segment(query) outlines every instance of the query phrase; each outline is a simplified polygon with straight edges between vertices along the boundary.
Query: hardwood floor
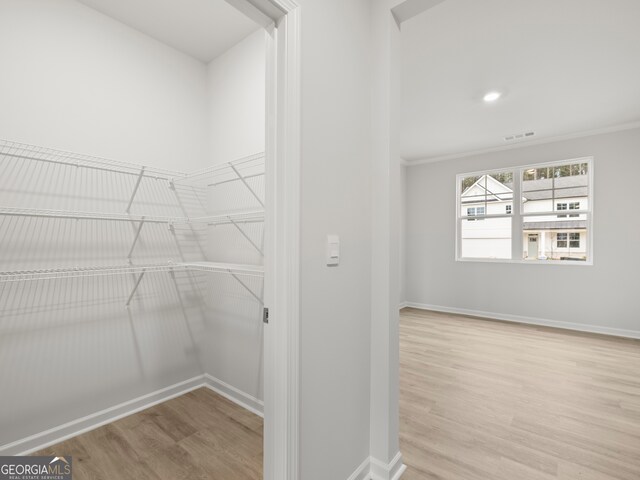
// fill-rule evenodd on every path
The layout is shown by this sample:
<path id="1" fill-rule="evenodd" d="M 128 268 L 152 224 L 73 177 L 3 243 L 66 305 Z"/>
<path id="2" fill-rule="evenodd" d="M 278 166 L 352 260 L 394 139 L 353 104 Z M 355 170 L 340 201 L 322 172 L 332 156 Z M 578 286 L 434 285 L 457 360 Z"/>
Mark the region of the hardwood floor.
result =
<path id="1" fill-rule="evenodd" d="M 408 309 L 401 311 L 400 381 L 401 447 L 408 470 L 402 480 L 430 479 L 452 480 L 640 480 L 640 341 Z"/>
<path id="2" fill-rule="evenodd" d="M 209 390 L 202 388 L 171 400 L 36 453 L 34 455 L 73 456 L 73 480 L 193 480 L 262 480 L 263 423 L 262 419 Z"/>

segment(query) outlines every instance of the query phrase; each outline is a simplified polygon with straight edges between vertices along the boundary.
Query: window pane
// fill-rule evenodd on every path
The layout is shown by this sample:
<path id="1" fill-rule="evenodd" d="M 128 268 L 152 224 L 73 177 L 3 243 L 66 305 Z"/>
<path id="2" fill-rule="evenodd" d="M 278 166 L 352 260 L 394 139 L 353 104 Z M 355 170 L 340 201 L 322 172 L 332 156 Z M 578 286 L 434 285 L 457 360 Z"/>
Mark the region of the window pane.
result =
<path id="1" fill-rule="evenodd" d="M 505 185 L 510 190 L 512 190 L 513 184 L 513 172 L 505 172 L 493 173 L 489 175 L 492 178 L 503 185 Z M 499 191 L 495 193 L 500 193 Z"/>
<path id="2" fill-rule="evenodd" d="M 460 204 L 461 207 L 460 216 L 504 215 L 506 206 L 512 207 L 513 203 L 513 172 L 506 171 L 476 176 L 470 176 L 462 178 Z"/>
<path id="3" fill-rule="evenodd" d="M 481 222 L 464 219 L 461 222 L 461 258 L 511 259 L 512 244 L 511 243 L 512 220 L 510 217 L 494 218 L 487 217 Z"/>
<path id="4" fill-rule="evenodd" d="M 575 163 L 546 168 L 528 169 L 522 172 L 523 213 L 543 212 L 557 210 L 567 210 L 557 206 L 572 203 L 580 203 L 582 209 L 588 210 L 589 178 L 587 174 L 588 168 L 586 163 Z M 557 200 L 564 200 L 559 204 Z"/>
<path id="5" fill-rule="evenodd" d="M 477 204 L 484 204 L 486 201 L 486 191 L 484 188 L 484 181 L 481 181 L 482 176 L 470 176 L 462 179 L 461 188 L 461 193 L 462 205 Z"/>
<path id="6" fill-rule="evenodd" d="M 524 217 L 523 228 L 523 258 L 527 260 L 540 260 L 557 261 L 564 260 L 587 261 L 587 247 L 585 239 L 587 238 L 587 220 L 565 219 L 558 221 L 557 217 L 538 216 Z"/>

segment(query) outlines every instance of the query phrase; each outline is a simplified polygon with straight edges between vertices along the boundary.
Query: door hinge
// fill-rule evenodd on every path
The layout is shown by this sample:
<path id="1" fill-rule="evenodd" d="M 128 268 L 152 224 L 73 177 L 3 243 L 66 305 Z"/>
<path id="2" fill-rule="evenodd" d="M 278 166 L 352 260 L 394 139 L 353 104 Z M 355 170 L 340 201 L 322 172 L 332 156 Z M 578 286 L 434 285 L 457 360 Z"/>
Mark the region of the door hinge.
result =
<path id="1" fill-rule="evenodd" d="M 263 323 L 268 324 L 269 322 L 269 310 L 266 306 L 263 310 Z"/>

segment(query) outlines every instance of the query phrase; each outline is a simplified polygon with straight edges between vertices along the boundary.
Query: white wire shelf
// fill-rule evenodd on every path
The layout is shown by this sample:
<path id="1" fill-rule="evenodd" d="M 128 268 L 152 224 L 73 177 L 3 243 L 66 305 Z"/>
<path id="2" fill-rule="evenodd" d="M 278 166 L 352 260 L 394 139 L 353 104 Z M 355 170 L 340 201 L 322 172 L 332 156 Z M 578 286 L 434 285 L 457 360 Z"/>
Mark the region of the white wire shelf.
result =
<path id="1" fill-rule="evenodd" d="M 5 140 L 0 140 L 0 157 L 11 158 L 22 160 L 27 160 L 84 168 L 133 176 L 137 176 L 164 180 L 179 179 L 186 174 L 169 170 L 116 161 L 99 157 L 70 152 Z"/>
<path id="2" fill-rule="evenodd" d="M 264 165 L 265 153 L 261 152 L 247 157 L 223 163 L 192 173 L 187 173 L 132 163 L 117 161 L 105 158 L 6 140 L 0 139 L 0 158 L 11 158 L 19 160 L 27 160 L 123 174 L 136 177 L 166 180 L 175 183 L 181 183 L 196 180 L 208 181 L 207 186 L 213 186 L 231 181 L 243 180 L 264 175 Z"/>
<path id="3" fill-rule="evenodd" d="M 182 183 L 186 182 L 193 183 L 203 183 L 207 186 L 213 186 L 230 181 L 235 181 L 264 175 L 265 171 L 265 153 L 261 152 L 256 154 L 232 161 L 221 163 L 211 167 L 191 173 L 176 177 L 173 181 L 177 183 Z"/>
<path id="4" fill-rule="evenodd" d="M 250 211 L 228 213 L 216 215 L 190 218 L 189 221 L 195 223 L 204 223 L 210 225 L 217 225 L 245 223 L 254 223 L 263 222 L 265 219 L 265 210 L 254 210 Z"/>
<path id="5" fill-rule="evenodd" d="M 258 295 L 240 278 L 246 276 L 264 278 L 264 267 L 259 265 L 245 265 L 210 262 L 194 262 L 192 263 L 184 263 L 179 265 L 189 270 L 201 271 L 211 273 L 221 273 L 231 275 L 246 292 L 256 299 L 259 304 L 264 305 L 263 299 Z"/>
<path id="6" fill-rule="evenodd" d="M 93 220 L 116 221 L 147 223 L 168 224 L 203 224 L 214 225 L 234 223 L 250 223 L 264 221 L 264 210 L 256 210 L 241 212 L 236 212 L 212 216 L 196 217 L 173 217 L 145 215 L 105 213 L 40 209 L 5 207 L 0 206 L 0 216 L 8 216 L 38 218 L 50 218 L 84 220 Z"/>
<path id="7" fill-rule="evenodd" d="M 175 263 L 142 265 L 134 266 L 130 265 L 110 266 L 100 266 L 23 271 L 0 272 L 0 283 L 75 278 L 135 274 L 139 275 L 148 273 L 186 271 L 200 271 L 218 273 L 224 273 L 247 276 L 261 277 L 265 274 L 262 266 L 206 262 L 196 262 L 194 263 Z"/>
<path id="8" fill-rule="evenodd" d="M 188 263 L 180 263 L 176 264 L 177 267 L 181 267 L 187 270 L 194 271 L 200 271 L 216 273 L 228 273 L 238 275 L 260 277 L 264 277 L 264 267 L 260 265 L 248 265 L 213 262 L 190 262 Z"/>
<path id="9" fill-rule="evenodd" d="M 72 278 L 105 276 L 135 274 L 170 271 L 175 267 L 169 264 L 154 264 L 152 265 L 133 266 L 129 265 L 99 267 L 95 266 L 85 267 L 53 269 L 26 271 L 0 272 L 0 283 L 33 281 L 40 280 L 48 280 Z"/>
<path id="10" fill-rule="evenodd" d="M 172 217 L 154 216 L 127 214 L 103 213 L 92 212 L 70 211 L 24 208 L 4 207 L 0 207 L 0 215 L 5 216 L 9 216 L 39 218 L 54 218 L 65 219 L 88 220 L 125 221 L 132 222 L 130 221 L 150 223 L 163 223 L 167 224 L 179 220 Z"/>
<path id="11" fill-rule="evenodd" d="M 189 174 L 117 161 L 10 141 L 0 140 L 0 162 L 33 161 L 121 174 L 136 178 L 124 213 L 109 213 L 0 206 L 0 216 L 32 218 L 52 218 L 70 220 L 101 220 L 115 222 L 134 222 L 138 224 L 128 256 L 129 262 L 146 223 L 166 224 L 175 235 L 174 225 L 233 225 L 263 257 L 262 243 L 254 239 L 254 234 L 245 226 L 252 223 L 263 222 L 265 218 L 263 195 L 251 179 L 265 175 L 265 154 L 261 153 Z M 241 182 L 262 208 L 248 211 L 237 211 L 197 217 L 178 217 L 132 214 L 131 209 L 145 178 L 167 181 L 170 188 L 179 193 L 184 188 L 195 191 L 230 182 Z M 0 272 L 0 283 L 123 275 L 132 275 L 137 278 L 126 304 L 130 304 L 144 276 L 148 273 L 190 271 L 229 274 L 261 304 L 263 300 L 243 281 L 242 277 L 264 277 L 264 268 L 257 265 L 243 265 L 211 262 L 177 263 L 169 262 L 161 264 L 137 265 L 95 266 L 18 271 Z"/>

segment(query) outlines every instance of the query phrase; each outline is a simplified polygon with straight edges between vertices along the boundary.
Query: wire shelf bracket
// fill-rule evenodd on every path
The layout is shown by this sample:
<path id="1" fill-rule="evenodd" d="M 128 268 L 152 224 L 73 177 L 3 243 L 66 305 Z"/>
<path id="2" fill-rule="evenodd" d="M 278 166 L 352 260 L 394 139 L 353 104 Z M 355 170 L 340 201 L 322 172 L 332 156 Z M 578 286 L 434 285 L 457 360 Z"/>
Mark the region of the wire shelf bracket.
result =
<path id="1" fill-rule="evenodd" d="M 144 276 L 146 272 L 147 271 L 143 269 L 140 274 L 136 282 L 130 295 L 129 296 L 125 305 L 127 307 L 129 307 L 132 300 Z"/>
<path id="2" fill-rule="evenodd" d="M 143 179 L 146 167 L 142 166 L 139 174 L 133 191 L 129 201 L 126 209 L 126 213 L 130 213 L 130 211 L 136 195 L 140 186 L 142 179 Z"/>
<path id="3" fill-rule="evenodd" d="M 264 306 L 264 302 L 262 298 L 261 298 L 252 291 L 238 276 L 238 275 L 232 272 L 229 272 L 234 279 L 251 295 L 262 305 Z"/>
<path id="4" fill-rule="evenodd" d="M 254 190 L 248 183 L 246 180 L 238 170 L 235 165 L 231 164 L 229 164 L 229 165 L 238 178 L 255 198 L 264 209 L 264 203 Z"/>
<path id="5" fill-rule="evenodd" d="M 141 233 L 142 230 L 145 224 L 144 220 L 144 216 L 142 222 L 141 220 L 138 227 L 132 244 L 128 254 L 127 257 L 130 263 L 131 263 L 132 256 L 136 245 L 140 237 Z"/>
<path id="6" fill-rule="evenodd" d="M 254 242 L 240 225 L 231 217 L 228 218 L 230 222 L 241 234 L 257 251 L 262 257 L 264 257 L 264 253 L 262 249 Z"/>

